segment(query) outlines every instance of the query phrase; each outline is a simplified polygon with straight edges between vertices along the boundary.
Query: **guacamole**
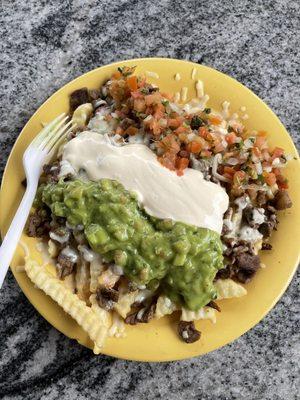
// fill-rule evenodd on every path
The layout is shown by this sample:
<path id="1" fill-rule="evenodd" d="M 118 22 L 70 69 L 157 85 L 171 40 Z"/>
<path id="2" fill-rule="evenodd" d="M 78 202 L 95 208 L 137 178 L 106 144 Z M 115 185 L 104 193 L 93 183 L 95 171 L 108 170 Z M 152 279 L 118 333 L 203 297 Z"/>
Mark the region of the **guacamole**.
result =
<path id="1" fill-rule="evenodd" d="M 126 190 L 118 181 L 103 179 L 97 182 L 77 180 L 47 184 L 40 187 L 38 192 L 37 201 L 46 204 L 56 216 L 65 217 L 70 225 L 83 225 L 85 235 L 92 249 L 102 255 L 103 259 L 108 262 L 113 262 L 123 267 L 125 276 L 138 285 L 144 285 L 153 289 L 159 288 L 172 299 L 182 304 L 190 310 L 197 310 L 216 297 L 216 292 L 213 284 L 213 280 L 218 269 L 222 268 L 222 246 L 219 234 L 210 230 L 168 220 L 162 220 L 148 215 L 139 205 L 135 194 Z"/>

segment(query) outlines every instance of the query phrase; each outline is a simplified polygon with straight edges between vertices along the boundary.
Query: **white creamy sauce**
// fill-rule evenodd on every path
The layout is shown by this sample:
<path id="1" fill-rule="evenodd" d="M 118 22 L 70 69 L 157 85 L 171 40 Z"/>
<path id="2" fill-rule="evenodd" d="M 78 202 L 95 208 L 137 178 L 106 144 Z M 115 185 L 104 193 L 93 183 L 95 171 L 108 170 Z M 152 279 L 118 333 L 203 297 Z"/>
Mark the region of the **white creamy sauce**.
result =
<path id="1" fill-rule="evenodd" d="M 216 184 L 205 180 L 201 172 L 188 168 L 185 171 L 183 176 L 179 176 L 174 172 L 162 166 L 157 159 L 155 155 L 147 146 L 140 144 L 132 144 L 120 147 L 113 146 L 106 135 L 100 135 L 94 132 L 86 131 L 77 136 L 66 144 L 63 153 L 63 160 L 69 162 L 77 173 L 84 168 L 88 179 L 95 181 L 105 178 L 117 180 L 128 190 L 136 192 L 139 200 L 148 214 L 163 219 L 170 219 L 210 229 L 220 233 L 222 229 L 223 215 L 228 206 L 228 197 L 224 189 Z"/>
<path id="2" fill-rule="evenodd" d="M 62 244 L 67 242 L 68 241 L 70 236 L 70 232 L 66 232 L 66 234 L 64 235 L 59 235 L 55 233 L 50 231 L 49 234 L 50 238 Z"/>
<path id="3" fill-rule="evenodd" d="M 263 237 L 263 235 L 256 229 L 246 226 L 245 226 L 241 228 L 239 232 L 239 238 L 242 240 L 252 242 L 254 243 L 262 239 Z"/>
<path id="4" fill-rule="evenodd" d="M 61 251 L 61 255 L 62 254 L 69 258 L 73 263 L 76 263 L 78 260 L 78 255 L 77 251 L 73 249 L 68 246 Z"/>

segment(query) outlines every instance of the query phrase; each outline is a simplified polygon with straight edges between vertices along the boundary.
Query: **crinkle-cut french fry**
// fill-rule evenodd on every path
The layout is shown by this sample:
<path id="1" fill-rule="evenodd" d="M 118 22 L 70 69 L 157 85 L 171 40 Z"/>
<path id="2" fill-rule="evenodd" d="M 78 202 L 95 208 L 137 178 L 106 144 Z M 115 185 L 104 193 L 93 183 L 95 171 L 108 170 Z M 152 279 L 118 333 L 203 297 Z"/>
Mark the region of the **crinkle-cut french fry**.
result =
<path id="1" fill-rule="evenodd" d="M 91 308 L 98 317 L 100 321 L 101 319 L 102 324 L 108 328 L 110 328 L 110 327 L 112 323 L 112 316 L 110 312 L 106 310 L 105 310 L 99 306 L 97 301 L 96 299 L 96 295 L 94 294 L 93 293 L 90 297 Z"/>
<path id="2" fill-rule="evenodd" d="M 96 256 L 94 260 L 90 262 L 90 291 L 91 293 L 95 293 L 99 284 L 98 281 L 98 279 L 102 272 L 103 272 L 104 266 L 103 261 L 102 263 L 101 258 L 100 256 Z"/>
<path id="3" fill-rule="evenodd" d="M 157 301 L 155 314 L 155 318 L 157 318 L 158 319 L 163 317 L 163 316 L 172 314 L 177 308 L 176 304 L 173 302 L 167 297 L 163 295 L 159 296 L 159 297 Z"/>
<path id="4" fill-rule="evenodd" d="M 136 291 L 127 293 L 124 294 L 119 296 L 119 300 L 118 301 L 114 306 L 115 311 L 121 316 L 121 317 L 126 318 L 127 314 L 130 312 L 131 306 L 135 301 L 136 296 L 138 292 L 139 291 Z"/>
<path id="5" fill-rule="evenodd" d="M 114 312 L 113 311 L 112 320 L 112 324 L 108 332 L 108 336 L 113 337 L 119 338 L 124 337 L 126 336 L 125 329 L 125 324 L 123 320 L 119 315 L 118 313 Z"/>
<path id="6" fill-rule="evenodd" d="M 75 281 L 76 288 L 76 292 L 79 298 L 84 301 L 87 302 L 89 301 L 90 293 L 90 274 L 89 263 L 87 262 L 81 257 L 79 261 L 76 266 Z"/>
<path id="7" fill-rule="evenodd" d="M 108 333 L 108 328 L 103 323 L 97 314 L 74 294 L 67 289 L 60 280 L 54 277 L 45 269 L 39 266 L 39 264 L 33 260 L 27 259 L 25 265 L 25 271 L 33 283 L 40 289 L 41 289 L 63 308 L 65 312 L 72 316 L 76 321 L 88 334 L 95 345 L 94 349 L 99 352 L 103 345 Z"/>
<path id="8" fill-rule="evenodd" d="M 212 321 L 214 324 L 216 321 L 216 310 L 210 307 L 203 307 L 197 311 L 193 311 L 183 308 L 182 309 L 181 320 L 184 321 L 193 321 L 203 319 L 208 319 Z"/>
<path id="9" fill-rule="evenodd" d="M 73 293 L 75 293 L 76 286 L 75 281 L 75 273 L 73 272 L 65 277 L 62 281 L 65 287 L 71 291 Z"/>
<path id="10" fill-rule="evenodd" d="M 58 248 L 55 242 L 51 239 L 48 242 L 48 253 L 51 258 L 53 258 L 57 257 L 58 253 Z"/>
<path id="11" fill-rule="evenodd" d="M 217 300 L 218 300 L 237 297 L 241 297 L 247 294 L 247 290 L 241 285 L 237 283 L 231 279 L 218 279 L 214 284 L 216 288 L 218 295 Z"/>

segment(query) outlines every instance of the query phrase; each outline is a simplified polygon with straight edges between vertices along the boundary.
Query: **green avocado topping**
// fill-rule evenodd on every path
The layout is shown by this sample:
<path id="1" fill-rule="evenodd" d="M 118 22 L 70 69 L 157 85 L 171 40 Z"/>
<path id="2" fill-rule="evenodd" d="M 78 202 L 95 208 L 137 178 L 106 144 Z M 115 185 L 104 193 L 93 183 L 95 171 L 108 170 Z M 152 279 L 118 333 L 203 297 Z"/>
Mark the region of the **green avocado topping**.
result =
<path id="1" fill-rule="evenodd" d="M 160 288 L 167 296 L 191 310 L 197 310 L 216 297 L 216 291 L 213 283 L 217 270 L 223 267 L 222 246 L 219 234 L 211 230 L 168 220 L 159 219 L 148 215 L 139 205 L 135 194 L 126 190 L 118 181 L 103 179 L 98 182 L 75 180 L 42 185 L 39 189 L 36 204 L 45 203 L 56 217 L 65 217 L 70 225 L 84 225 L 84 232 L 89 244 L 94 251 L 102 255 L 103 259 L 108 262 L 113 262 L 123 267 L 125 276 L 138 285 L 145 285 L 149 288 Z"/>

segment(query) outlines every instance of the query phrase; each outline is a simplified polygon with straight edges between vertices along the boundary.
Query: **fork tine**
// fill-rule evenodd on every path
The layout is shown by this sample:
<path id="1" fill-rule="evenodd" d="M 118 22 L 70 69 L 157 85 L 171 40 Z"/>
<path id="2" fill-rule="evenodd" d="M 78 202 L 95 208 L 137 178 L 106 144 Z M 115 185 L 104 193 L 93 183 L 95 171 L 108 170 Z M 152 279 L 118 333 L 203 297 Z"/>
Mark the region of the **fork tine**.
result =
<path id="1" fill-rule="evenodd" d="M 48 135 L 57 124 L 64 118 L 66 114 L 64 113 L 62 113 L 52 121 L 44 127 L 42 131 L 35 137 L 31 144 L 36 145 L 34 146 L 39 146 L 42 142 Z"/>
<path id="2" fill-rule="evenodd" d="M 60 130 L 65 128 L 66 124 L 66 122 L 69 118 L 69 116 L 66 116 L 51 130 L 45 135 L 43 139 L 40 143 L 38 147 L 40 149 L 44 149 L 48 144 L 56 135 L 56 134 L 60 132 Z M 68 124 L 70 123 L 69 121 Z"/>
<path id="3" fill-rule="evenodd" d="M 50 136 L 47 141 L 48 142 L 44 141 L 43 146 L 43 150 L 51 151 L 51 149 L 55 144 L 68 129 L 72 125 L 72 121 L 69 121 L 68 123 L 60 127 L 60 129 L 55 132 L 54 133 L 51 137 Z"/>
<path id="4" fill-rule="evenodd" d="M 50 150 L 48 150 L 48 154 L 52 153 L 61 145 L 63 141 L 67 136 L 70 132 L 71 133 L 74 128 L 75 128 L 76 124 L 74 124 L 68 129 L 63 132 L 62 130 L 60 137 L 59 136 L 55 142 L 51 147 L 49 146 L 46 147 Z"/>

